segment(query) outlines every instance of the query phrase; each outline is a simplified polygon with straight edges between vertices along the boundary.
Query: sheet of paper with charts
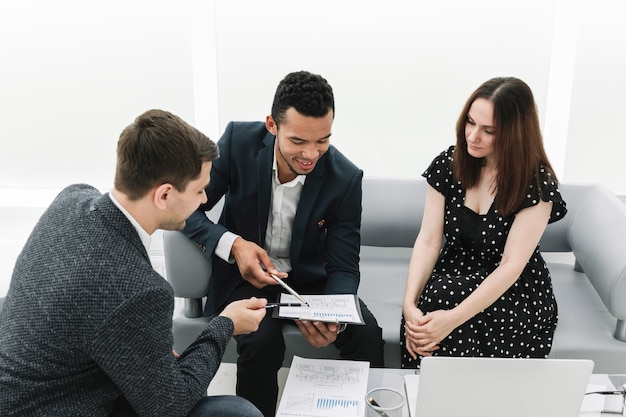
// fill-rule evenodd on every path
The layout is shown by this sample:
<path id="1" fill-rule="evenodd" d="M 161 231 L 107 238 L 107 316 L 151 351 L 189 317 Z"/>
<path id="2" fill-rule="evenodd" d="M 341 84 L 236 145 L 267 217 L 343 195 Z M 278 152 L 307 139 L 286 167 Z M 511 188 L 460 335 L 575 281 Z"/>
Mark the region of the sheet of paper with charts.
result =
<path id="1" fill-rule="evenodd" d="M 310 359 L 294 356 L 278 408 L 276 417 L 361 417 L 365 415 L 365 401 L 369 372 L 369 362 L 361 361 L 314 359 Z"/>
<path id="2" fill-rule="evenodd" d="M 316 295 L 305 295 L 304 297 L 310 306 L 300 305 L 300 301 L 294 295 L 282 293 L 280 297 L 279 303 L 293 303 L 299 306 L 282 306 L 274 308 L 273 317 L 288 319 L 296 319 L 314 321 L 320 321 L 353 324 L 364 324 L 360 306 L 356 295 L 352 294 Z"/>

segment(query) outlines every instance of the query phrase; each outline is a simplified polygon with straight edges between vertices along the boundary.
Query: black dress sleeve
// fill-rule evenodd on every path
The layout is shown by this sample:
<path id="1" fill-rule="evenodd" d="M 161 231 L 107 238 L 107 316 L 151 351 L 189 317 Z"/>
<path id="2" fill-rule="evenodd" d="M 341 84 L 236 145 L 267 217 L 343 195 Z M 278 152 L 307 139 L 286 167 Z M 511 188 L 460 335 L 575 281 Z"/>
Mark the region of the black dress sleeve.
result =
<path id="1" fill-rule="evenodd" d="M 436 157 L 433 160 L 427 169 L 423 172 L 422 176 L 425 177 L 429 185 L 430 185 L 442 194 L 446 195 L 452 181 L 452 163 L 454 151 L 454 146 L 450 146 L 449 148 L 442 152 Z"/>
<path id="2" fill-rule="evenodd" d="M 567 212 L 566 204 L 559 191 L 557 182 L 550 172 L 546 171 L 542 165 L 538 171 L 539 181 L 534 181 L 530 186 L 527 196 L 519 210 L 537 205 L 540 200 L 553 203 L 551 214 L 549 219 L 549 223 L 552 223 L 564 217 Z"/>

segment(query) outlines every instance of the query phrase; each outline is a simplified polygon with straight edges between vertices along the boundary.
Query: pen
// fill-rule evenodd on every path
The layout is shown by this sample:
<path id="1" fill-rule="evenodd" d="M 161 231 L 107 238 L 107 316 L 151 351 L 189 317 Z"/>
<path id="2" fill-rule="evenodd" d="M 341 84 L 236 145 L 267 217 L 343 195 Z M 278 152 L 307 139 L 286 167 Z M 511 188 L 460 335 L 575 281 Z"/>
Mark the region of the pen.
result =
<path id="1" fill-rule="evenodd" d="M 303 303 L 309 306 L 308 302 L 300 295 L 289 286 L 282 280 L 276 276 L 272 274 L 271 273 L 271 277 L 275 280 L 285 289 L 290 293 L 296 297 Z"/>
<path id="2" fill-rule="evenodd" d="M 300 307 L 304 304 L 300 303 L 269 303 L 267 304 L 266 304 L 265 308 L 284 307 Z"/>
<path id="3" fill-rule="evenodd" d="M 604 395 L 625 395 L 626 393 L 626 391 L 622 391 L 602 391 L 586 392 L 585 395 L 595 394 Z"/>
<path id="4" fill-rule="evenodd" d="M 368 397 L 367 400 L 372 406 L 381 408 L 380 407 L 380 406 L 372 397 Z M 381 417 L 385 417 L 389 415 L 384 411 L 375 409 L 374 409 Z"/>
<path id="5" fill-rule="evenodd" d="M 312 317 L 301 316 L 303 317 L 299 317 L 295 320 L 308 321 L 313 321 L 331 323 L 339 324 L 339 322 L 337 319 L 327 318 Z"/>

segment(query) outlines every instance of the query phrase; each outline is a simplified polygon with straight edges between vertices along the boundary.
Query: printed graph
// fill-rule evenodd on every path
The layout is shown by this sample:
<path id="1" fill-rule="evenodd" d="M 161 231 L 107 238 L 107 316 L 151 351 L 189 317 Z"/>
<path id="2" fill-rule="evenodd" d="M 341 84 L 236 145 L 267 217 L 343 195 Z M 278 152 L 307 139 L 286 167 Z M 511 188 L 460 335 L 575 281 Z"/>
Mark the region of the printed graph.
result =
<path id="1" fill-rule="evenodd" d="M 346 321 L 355 320 L 353 315 L 351 314 L 340 313 L 334 312 L 313 312 L 311 315 L 312 317 L 322 319 L 320 320 L 335 319 L 341 322 Z"/>
<path id="2" fill-rule="evenodd" d="M 307 382 L 317 389 L 324 388 L 341 390 L 345 385 L 356 386 L 361 384 L 362 370 L 357 367 L 343 366 L 323 366 L 315 367 L 307 365 L 301 365 L 293 366 L 294 370 L 294 378 L 300 381 Z"/>
<path id="3" fill-rule="evenodd" d="M 360 310 L 357 306 L 357 300 L 355 296 L 350 294 L 336 294 L 334 295 L 306 295 L 308 306 L 305 305 L 297 307 L 280 307 L 275 313 L 278 317 L 311 320 L 316 320 L 332 322 L 351 323 L 363 324 L 363 322 Z M 280 301 L 286 303 L 300 303 L 292 294 L 281 294 Z"/>
<path id="4" fill-rule="evenodd" d="M 356 413 L 358 410 L 359 401 L 353 400 L 344 400 L 328 398 L 318 398 L 316 406 L 317 410 L 335 410 L 339 409 L 344 410 L 348 412 L 352 409 L 352 413 Z"/>
<path id="5" fill-rule="evenodd" d="M 360 416 L 359 411 L 360 401 L 348 399 L 325 397 L 318 397 L 314 394 L 309 397 L 299 396 L 294 396 L 284 399 L 283 409 L 287 413 L 293 413 L 297 412 L 306 413 L 313 413 L 316 415 L 349 417 L 356 416 Z"/>
<path id="6" fill-rule="evenodd" d="M 363 417 L 365 410 L 365 395 L 369 370 L 369 363 L 362 361 L 352 361 L 313 359 L 308 359 L 294 356 L 278 409 L 276 417 Z"/>

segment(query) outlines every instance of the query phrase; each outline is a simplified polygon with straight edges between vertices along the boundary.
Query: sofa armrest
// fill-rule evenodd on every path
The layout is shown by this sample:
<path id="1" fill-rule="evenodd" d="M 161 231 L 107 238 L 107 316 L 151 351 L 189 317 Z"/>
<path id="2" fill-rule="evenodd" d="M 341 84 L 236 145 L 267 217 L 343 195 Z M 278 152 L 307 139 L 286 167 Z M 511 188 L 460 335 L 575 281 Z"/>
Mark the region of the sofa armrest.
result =
<path id="1" fill-rule="evenodd" d="M 571 185 L 561 188 L 565 199 L 571 209 L 567 216 L 569 216 L 568 241 L 579 265 L 585 273 L 609 312 L 618 320 L 615 337 L 626 342 L 626 327 L 624 323 L 626 319 L 626 206 L 616 196 L 603 186 L 591 184 L 589 185 Z M 573 204 L 569 204 L 570 198 Z"/>
<path id="2" fill-rule="evenodd" d="M 207 295 L 212 269 L 212 263 L 195 244 L 180 232 L 176 231 L 164 231 L 163 236 L 165 266 L 167 279 L 173 287 L 174 295 L 185 299 L 185 317 L 200 317 L 202 313 L 202 298 Z"/>

